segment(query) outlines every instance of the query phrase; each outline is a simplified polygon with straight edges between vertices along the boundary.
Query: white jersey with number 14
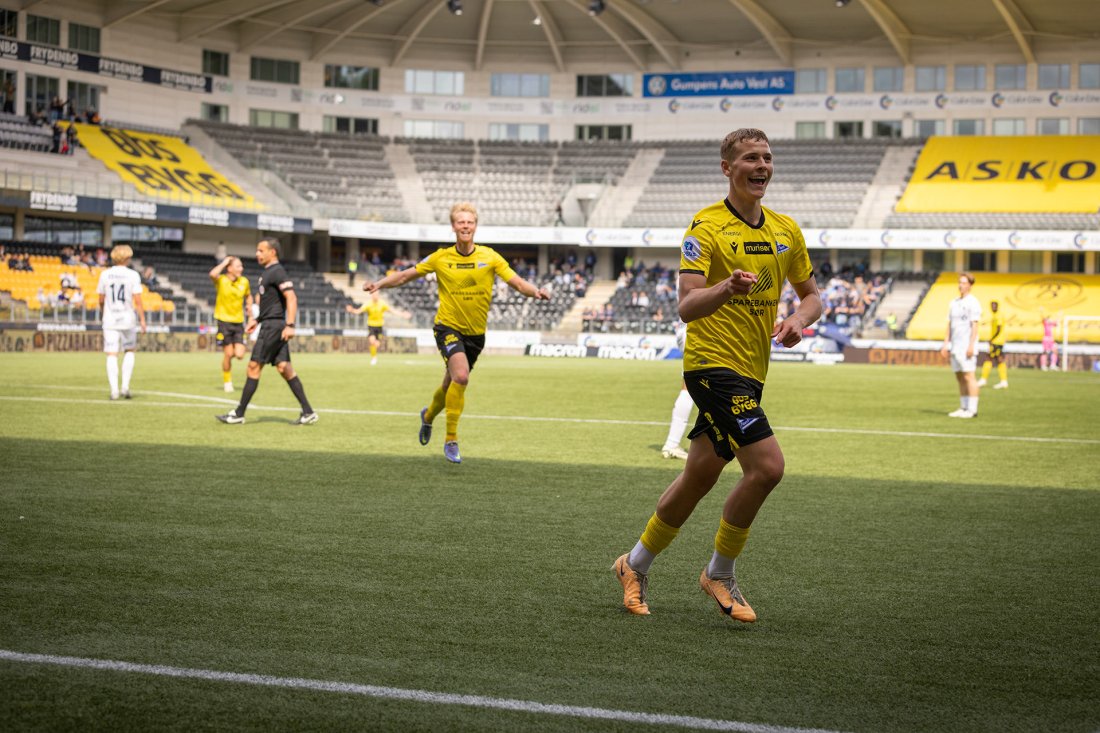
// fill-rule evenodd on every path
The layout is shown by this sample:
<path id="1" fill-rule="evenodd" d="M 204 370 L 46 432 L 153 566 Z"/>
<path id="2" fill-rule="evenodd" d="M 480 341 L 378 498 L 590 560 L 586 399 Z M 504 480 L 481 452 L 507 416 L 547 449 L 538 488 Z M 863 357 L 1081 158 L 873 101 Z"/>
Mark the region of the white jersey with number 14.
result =
<path id="1" fill-rule="evenodd" d="M 113 265 L 101 274 L 97 288 L 100 299 L 103 329 L 126 330 L 137 328 L 137 319 L 133 302 L 134 295 L 140 293 L 142 288 L 140 276 L 137 272 L 127 267 Z"/>

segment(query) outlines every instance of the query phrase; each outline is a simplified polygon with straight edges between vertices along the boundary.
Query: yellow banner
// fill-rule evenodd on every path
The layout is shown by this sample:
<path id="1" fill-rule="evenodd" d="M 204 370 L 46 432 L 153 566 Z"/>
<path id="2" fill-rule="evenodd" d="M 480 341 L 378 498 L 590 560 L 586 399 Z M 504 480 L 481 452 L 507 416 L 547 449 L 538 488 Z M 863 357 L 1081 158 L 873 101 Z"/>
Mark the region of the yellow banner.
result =
<path id="1" fill-rule="evenodd" d="M 73 122 L 77 130 L 78 138 L 88 152 L 144 194 L 183 205 L 197 205 L 254 210 L 266 208 L 258 205 L 253 198 L 224 176 L 209 166 L 201 154 L 178 137 Z"/>
<path id="2" fill-rule="evenodd" d="M 1100 136 L 1032 136 L 1028 137 L 935 137 L 928 140 L 921 153 L 913 174 L 896 208 L 898 212 L 1096 213 L 1100 202 Z"/>
<path id="3" fill-rule="evenodd" d="M 998 301 L 1000 314 L 1005 318 L 1006 341 L 1042 341 L 1044 316 L 1052 316 L 1059 323 L 1055 333 L 1058 342 L 1062 342 L 1062 327 L 1066 316 L 1100 316 L 1100 275 L 1054 274 L 1050 275 L 975 273 L 976 281 L 971 291 L 981 304 L 982 310 L 979 338 L 984 341 L 990 337 L 991 301 Z M 951 301 L 958 296 L 958 273 L 943 273 L 932 286 L 905 330 L 908 339 L 941 340 L 946 336 L 948 308 Z M 1070 342 L 1100 343 L 1100 320 L 1086 321 L 1069 320 L 1068 325 Z"/>

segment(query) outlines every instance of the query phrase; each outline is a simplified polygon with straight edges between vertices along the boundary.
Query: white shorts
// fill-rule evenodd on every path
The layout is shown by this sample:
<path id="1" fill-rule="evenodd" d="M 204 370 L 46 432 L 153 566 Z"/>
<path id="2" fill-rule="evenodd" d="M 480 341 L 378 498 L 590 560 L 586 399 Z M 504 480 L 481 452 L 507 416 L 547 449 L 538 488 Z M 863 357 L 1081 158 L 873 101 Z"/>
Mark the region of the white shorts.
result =
<path id="1" fill-rule="evenodd" d="M 976 371 L 977 357 L 976 355 L 969 358 L 966 357 L 966 347 L 950 352 L 950 359 L 952 371 L 957 372 L 972 372 Z"/>
<path id="2" fill-rule="evenodd" d="M 121 351 L 130 351 L 136 349 L 137 341 L 137 328 L 124 330 L 112 329 L 104 329 L 103 333 L 104 353 L 115 354 Z"/>

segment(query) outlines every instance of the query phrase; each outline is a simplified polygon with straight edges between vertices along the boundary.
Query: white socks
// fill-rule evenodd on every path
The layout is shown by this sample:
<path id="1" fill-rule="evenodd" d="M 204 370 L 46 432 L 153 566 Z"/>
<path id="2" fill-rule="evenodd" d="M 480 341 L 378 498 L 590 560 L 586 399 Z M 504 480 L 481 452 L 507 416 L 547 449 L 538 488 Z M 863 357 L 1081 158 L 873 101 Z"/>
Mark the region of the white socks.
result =
<path id="1" fill-rule="evenodd" d="M 123 357 L 122 364 L 122 392 L 128 392 L 131 379 L 133 372 L 135 361 L 135 353 L 130 351 L 126 351 Z"/>
<path id="2" fill-rule="evenodd" d="M 733 577 L 736 559 L 726 557 L 715 550 L 707 570 L 707 576 L 712 579 L 727 578 Z"/>
<path id="3" fill-rule="evenodd" d="M 978 409 L 978 402 L 979 398 L 976 396 L 966 398 L 967 402 L 967 405 L 965 409 L 973 413 L 977 413 Z"/>
<path id="4" fill-rule="evenodd" d="M 107 372 L 111 395 L 116 397 L 119 393 L 119 365 L 117 355 L 108 355 L 106 360 Z"/>
<path id="5" fill-rule="evenodd" d="M 680 447 L 680 443 L 687 428 L 693 403 L 689 393 L 686 389 L 682 389 L 674 404 L 669 430 L 664 447 L 665 449 Z"/>
<path id="6" fill-rule="evenodd" d="M 642 574 L 648 574 L 651 565 L 656 556 L 645 547 L 640 539 L 630 553 L 627 562 L 631 569 Z"/>

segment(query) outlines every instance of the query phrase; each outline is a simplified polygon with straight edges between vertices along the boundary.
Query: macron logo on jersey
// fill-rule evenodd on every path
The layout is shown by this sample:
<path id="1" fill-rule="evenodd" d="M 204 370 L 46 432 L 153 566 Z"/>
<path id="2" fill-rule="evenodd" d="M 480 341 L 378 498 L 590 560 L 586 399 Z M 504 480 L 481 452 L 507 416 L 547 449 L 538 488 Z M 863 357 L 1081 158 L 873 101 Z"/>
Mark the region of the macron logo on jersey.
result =
<path id="1" fill-rule="evenodd" d="M 695 228 L 700 224 L 704 222 L 704 219 L 694 219 L 690 228 L 691 229 L 693 230 Z"/>

